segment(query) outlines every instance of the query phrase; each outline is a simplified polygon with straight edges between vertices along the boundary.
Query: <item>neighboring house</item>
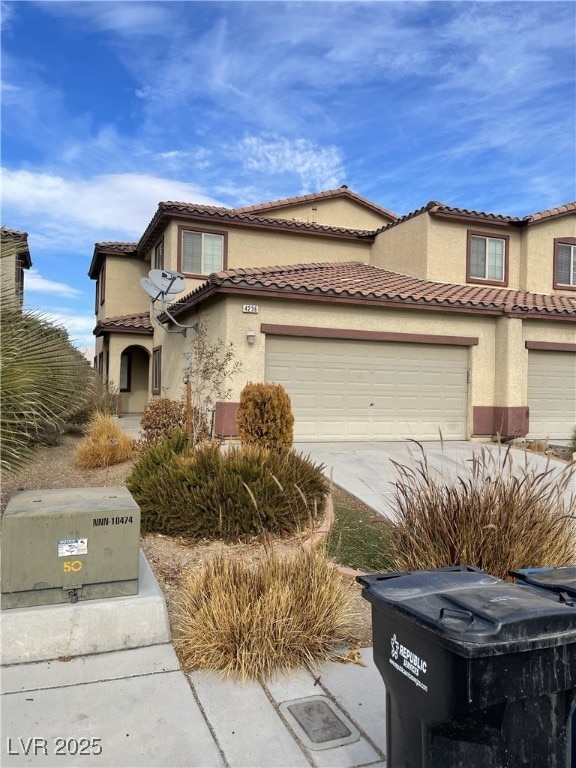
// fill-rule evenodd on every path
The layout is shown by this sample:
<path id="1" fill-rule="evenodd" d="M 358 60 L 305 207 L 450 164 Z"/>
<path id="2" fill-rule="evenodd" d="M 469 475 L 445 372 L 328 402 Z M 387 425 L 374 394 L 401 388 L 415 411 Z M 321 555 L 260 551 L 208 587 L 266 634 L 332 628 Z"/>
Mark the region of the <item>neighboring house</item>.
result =
<path id="1" fill-rule="evenodd" d="M 297 440 L 394 440 L 462 439 L 495 435 L 568 438 L 576 421 L 576 202 L 521 218 L 456 209 L 434 202 L 401 218 L 343 187 L 333 190 L 246 208 L 229 209 L 181 203 L 162 203 L 138 243 L 97 243 L 89 274 L 96 282 L 96 361 L 102 377 L 120 387 L 124 411 L 140 411 L 152 396 L 182 396 L 184 359 L 194 331 L 182 336 L 164 314 L 164 328 L 151 320 L 149 300 L 138 282 L 152 267 L 175 270 L 185 275 L 186 289 L 169 311 L 178 322 L 189 326 L 202 319 L 211 337 L 231 341 L 244 368 L 234 381 L 231 402 L 216 404 L 215 429 L 219 436 L 234 436 L 238 396 L 247 381 L 280 381 L 291 395 Z"/>
<path id="2" fill-rule="evenodd" d="M 24 269 L 30 269 L 32 263 L 27 240 L 29 234 L 22 232 L 0 227 L 0 247 L 1 251 L 0 266 L 0 278 L 2 285 L 2 297 L 14 297 L 21 307 L 23 303 L 24 281 Z"/>

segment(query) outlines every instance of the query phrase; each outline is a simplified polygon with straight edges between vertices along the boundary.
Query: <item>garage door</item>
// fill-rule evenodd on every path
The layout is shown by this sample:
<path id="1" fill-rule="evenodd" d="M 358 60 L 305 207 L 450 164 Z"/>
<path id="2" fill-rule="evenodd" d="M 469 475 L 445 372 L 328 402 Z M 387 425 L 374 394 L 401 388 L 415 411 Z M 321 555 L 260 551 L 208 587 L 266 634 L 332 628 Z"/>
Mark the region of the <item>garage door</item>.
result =
<path id="1" fill-rule="evenodd" d="M 282 383 L 290 396 L 295 419 L 295 439 L 306 441 L 346 440 L 350 441 L 419 439 L 424 440 L 437 440 L 441 429 L 444 439 L 465 439 L 466 433 L 468 351 L 466 347 L 325 339 L 313 339 L 273 336 L 266 337 L 266 381 Z"/>
<path id="2" fill-rule="evenodd" d="M 570 438 L 576 422 L 576 353 L 567 352 L 529 350 L 528 369 L 529 438 L 565 439 Z"/>

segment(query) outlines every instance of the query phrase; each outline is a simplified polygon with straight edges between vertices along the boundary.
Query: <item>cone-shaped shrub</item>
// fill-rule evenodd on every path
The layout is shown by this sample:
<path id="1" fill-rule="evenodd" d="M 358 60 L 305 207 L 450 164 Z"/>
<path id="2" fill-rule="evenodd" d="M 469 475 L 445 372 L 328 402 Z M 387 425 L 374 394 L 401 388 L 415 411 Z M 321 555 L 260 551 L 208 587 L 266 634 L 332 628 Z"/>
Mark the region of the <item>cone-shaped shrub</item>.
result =
<path id="1" fill-rule="evenodd" d="M 236 418 L 239 436 L 242 442 L 247 445 L 256 445 L 275 450 L 291 447 L 293 440 L 293 430 L 294 418 L 292 412 L 290 399 L 284 388 L 280 384 L 248 383 L 242 391 Z"/>
<path id="2" fill-rule="evenodd" d="M 136 463 L 126 485 L 141 508 L 143 530 L 175 535 L 233 540 L 250 537 L 265 532 L 279 533 L 292 532 L 304 527 L 323 513 L 329 486 L 322 473 L 323 466 L 314 465 L 308 458 L 290 451 L 272 451 L 256 446 L 234 447 L 224 451 L 215 442 L 192 447 L 181 433 L 146 450 Z"/>

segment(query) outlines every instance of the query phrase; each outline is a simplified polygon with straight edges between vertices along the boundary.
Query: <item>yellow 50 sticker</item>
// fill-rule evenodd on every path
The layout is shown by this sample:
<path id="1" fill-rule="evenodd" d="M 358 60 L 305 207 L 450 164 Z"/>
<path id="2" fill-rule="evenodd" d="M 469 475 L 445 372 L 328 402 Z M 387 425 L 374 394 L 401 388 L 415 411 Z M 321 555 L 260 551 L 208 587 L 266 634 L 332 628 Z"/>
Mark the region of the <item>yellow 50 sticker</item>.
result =
<path id="1" fill-rule="evenodd" d="M 82 569 L 83 565 L 82 561 L 78 560 L 72 561 L 64 561 L 63 566 L 65 573 L 74 572 L 78 572 Z"/>

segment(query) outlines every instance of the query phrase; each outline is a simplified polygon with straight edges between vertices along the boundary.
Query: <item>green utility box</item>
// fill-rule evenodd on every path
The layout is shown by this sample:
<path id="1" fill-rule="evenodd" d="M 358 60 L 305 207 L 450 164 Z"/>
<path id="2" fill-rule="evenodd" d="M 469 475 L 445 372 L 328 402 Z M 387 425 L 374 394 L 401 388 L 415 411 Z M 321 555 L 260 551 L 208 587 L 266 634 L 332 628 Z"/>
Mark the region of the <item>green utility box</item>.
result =
<path id="1" fill-rule="evenodd" d="M 82 488 L 24 491 L 14 494 L 8 503 L 2 523 L 1 554 L 1 609 L 9 609 L 130 595 L 138 593 L 140 525 L 140 509 L 126 488 L 120 486 L 104 488 Z"/>

